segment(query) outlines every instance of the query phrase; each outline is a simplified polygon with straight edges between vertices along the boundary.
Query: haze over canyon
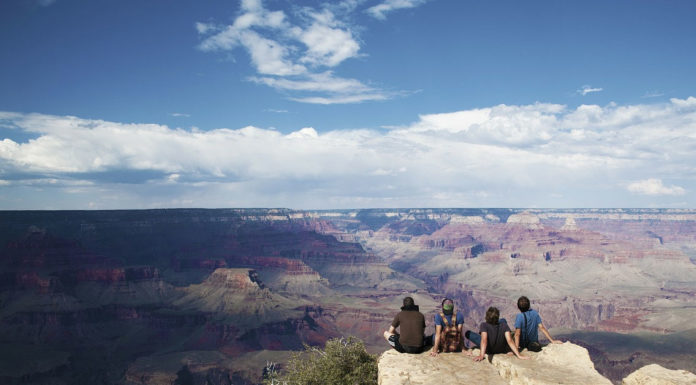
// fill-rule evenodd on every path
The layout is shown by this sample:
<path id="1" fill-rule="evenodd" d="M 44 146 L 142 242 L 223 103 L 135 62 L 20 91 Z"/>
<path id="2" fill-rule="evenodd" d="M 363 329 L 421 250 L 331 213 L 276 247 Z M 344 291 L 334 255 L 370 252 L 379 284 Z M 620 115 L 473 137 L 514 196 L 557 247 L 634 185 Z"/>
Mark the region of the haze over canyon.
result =
<path id="1" fill-rule="evenodd" d="M 0 211 L 0 382 L 11 384 L 150 384 L 179 381 L 184 377 L 216 384 L 249 384 L 259 382 L 266 361 L 282 362 L 305 344 L 322 345 L 328 338 L 352 335 L 364 340 L 372 354 L 387 350 L 380 333 L 387 328 L 404 295 L 412 295 L 427 318 L 429 333 L 441 298 L 451 296 L 465 315 L 465 328 L 475 329 L 489 306 L 497 306 L 507 319 L 515 316 L 517 296 L 527 295 L 554 335 L 587 348 L 598 371 L 615 382 L 650 362 L 670 368 L 696 371 L 693 358 L 696 353 L 696 210 L 682 209 L 397 209 L 300 211 L 285 209 L 180 209 L 168 210 L 76 211 Z"/>

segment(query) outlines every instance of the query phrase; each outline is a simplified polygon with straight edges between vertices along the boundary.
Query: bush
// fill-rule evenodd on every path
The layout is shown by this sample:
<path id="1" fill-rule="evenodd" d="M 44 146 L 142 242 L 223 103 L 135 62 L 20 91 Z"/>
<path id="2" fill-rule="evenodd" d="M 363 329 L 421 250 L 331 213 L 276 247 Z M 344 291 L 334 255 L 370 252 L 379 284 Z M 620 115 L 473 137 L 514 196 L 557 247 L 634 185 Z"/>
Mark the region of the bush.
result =
<path id="1" fill-rule="evenodd" d="M 367 352 L 362 341 L 353 337 L 347 338 L 338 338 L 327 341 L 323 350 L 305 345 L 305 351 L 293 355 L 282 373 L 276 372 L 274 363 L 266 366 L 264 385 L 377 385 L 377 366 L 376 357 Z"/>

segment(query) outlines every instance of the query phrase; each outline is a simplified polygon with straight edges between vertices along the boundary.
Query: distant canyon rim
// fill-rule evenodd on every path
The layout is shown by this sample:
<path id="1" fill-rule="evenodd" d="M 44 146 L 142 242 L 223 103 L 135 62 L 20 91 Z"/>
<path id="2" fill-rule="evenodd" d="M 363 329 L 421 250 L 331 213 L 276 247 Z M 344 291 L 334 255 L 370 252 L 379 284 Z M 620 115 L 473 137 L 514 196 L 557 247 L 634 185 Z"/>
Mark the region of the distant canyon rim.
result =
<path id="1" fill-rule="evenodd" d="M 381 337 L 405 295 L 413 296 L 427 317 L 429 326 L 443 296 L 452 297 L 465 316 L 465 328 L 476 328 L 488 306 L 498 306 L 505 317 L 515 317 L 517 296 L 527 295 L 553 333 L 587 346 L 599 371 L 614 380 L 631 372 L 641 363 L 662 355 L 649 345 L 621 350 L 601 342 L 624 335 L 657 339 L 674 335 L 696 342 L 693 322 L 696 312 L 696 210 L 682 209 L 384 209 L 356 210 L 222 209 L 174 209 L 168 210 L 76 211 L 0 211 L 1 242 L 0 275 L 0 346 L 8 353 L 0 370 L 2 383 L 39 383 L 49 377 L 65 383 L 153 383 L 179 379 L 182 373 L 223 383 L 225 378 L 241 383 L 258 382 L 265 360 L 282 361 L 305 344 L 320 345 L 331 337 L 353 335 L 363 339 L 373 354 L 387 349 Z M 660 364 L 695 371 L 683 359 L 694 353 L 686 348 L 678 348 Z M 31 356 L 33 365 L 21 362 Z"/>

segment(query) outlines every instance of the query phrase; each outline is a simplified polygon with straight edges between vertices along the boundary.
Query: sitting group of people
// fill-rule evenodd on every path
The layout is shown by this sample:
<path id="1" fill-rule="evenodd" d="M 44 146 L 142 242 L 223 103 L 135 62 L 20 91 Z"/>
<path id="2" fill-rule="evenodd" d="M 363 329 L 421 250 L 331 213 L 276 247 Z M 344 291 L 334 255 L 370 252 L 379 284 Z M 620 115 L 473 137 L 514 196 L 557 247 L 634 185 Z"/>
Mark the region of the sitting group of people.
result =
<path id="1" fill-rule="evenodd" d="M 517 305 L 520 313 L 516 315 L 514 337 L 505 319 L 500 317 L 500 311 L 495 307 L 489 307 L 486 313 L 485 321 L 480 324 L 478 333 L 469 330 L 463 332 L 464 317 L 461 312 L 455 311 L 453 299 L 446 298 L 442 301 L 441 310 L 434 316 L 435 330 L 434 335 L 425 337 L 425 317 L 419 310 L 419 306 L 415 305 L 413 298 L 405 296 L 400 312 L 396 315 L 388 331 L 384 331 L 384 337 L 393 348 L 402 353 L 408 353 L 417 354 L 422 352 L 432 345 L 431 356 L 436 356 L 441 352 L 463 352 L 470 355 L 465 343 L 465 339 L 469 340 L 475 347 L 480 347 L 480 354 L 472 359 L 479 361 L 484 360 L 484 354 L 512 353 L 521 360 L 530 358 L 520 354 L 520 350 L 540 351 L 541 347 L 538 340 L 538 329 L 542 332 L 551 343 L 562 343 L 561 341 L 553 339 L 544 325 L 538 312 L 530 308 L 530 300 L 525 296 L 518 298 Z"/>

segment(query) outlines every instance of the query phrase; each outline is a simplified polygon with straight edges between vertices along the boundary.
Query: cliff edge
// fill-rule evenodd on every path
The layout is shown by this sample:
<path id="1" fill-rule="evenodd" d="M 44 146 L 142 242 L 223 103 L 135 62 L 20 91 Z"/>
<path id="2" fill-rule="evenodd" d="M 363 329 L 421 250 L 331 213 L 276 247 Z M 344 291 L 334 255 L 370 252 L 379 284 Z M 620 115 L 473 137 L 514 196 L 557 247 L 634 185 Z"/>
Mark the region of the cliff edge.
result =
<path id="1" fill-rule="evenodd" d="M 378 385 L 413 385 L 461 383 L 527 385 L 579 384 L 612 385 L 611 381 L 599 374 L 590 359 L 588 351 L 584 348 L 566 341 L 562 344 L 546 346 L 540 353 L 524 351 L 523 355 L 530 356 L 531 360 L 520 360 L 511 355 L 495 355 L 480 362 L 474 362 L 471 357 L 460 353 L 446 353 L 432 358 L 428 352 L 415 355 L 398 353 L 394 350 L 385 351 L 380 357 L 378 363 Z M 624 380 L 624 384 L 696 384 L 694 375 L 690 372 L 669 370 L 655 365 L 650 365 L 630 375 Z M 646 375 L 653 381 L 668 379 L 673 382 L 641 382 Z M 625 382 L 640 373 L 640 382 Z M 652 368 L 644 376 L 641 371 L 647 368 Z M 479 351 L 474 349 L 473 353 L 477 355 Z"/>

